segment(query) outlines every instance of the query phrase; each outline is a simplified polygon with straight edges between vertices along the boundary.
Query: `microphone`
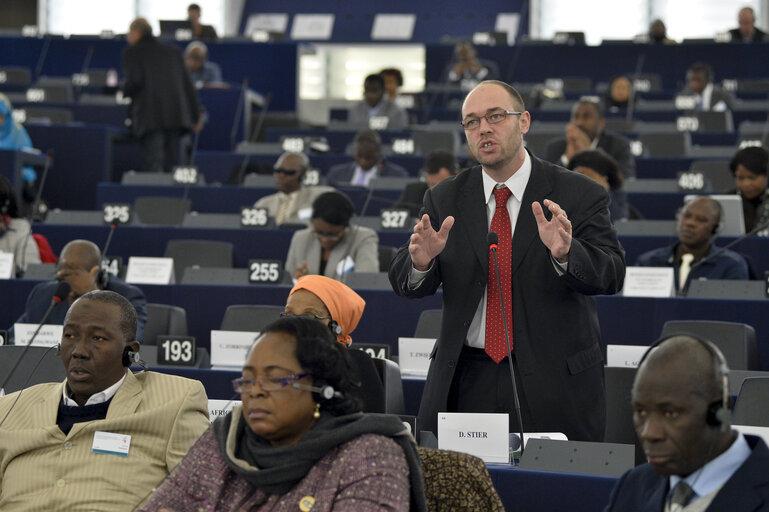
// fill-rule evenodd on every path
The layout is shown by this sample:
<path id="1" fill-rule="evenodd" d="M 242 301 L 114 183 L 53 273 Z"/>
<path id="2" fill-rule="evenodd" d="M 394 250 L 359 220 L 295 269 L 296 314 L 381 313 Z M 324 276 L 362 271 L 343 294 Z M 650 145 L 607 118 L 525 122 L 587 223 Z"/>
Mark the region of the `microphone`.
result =
<path id="1" fill-rule="evenodd" d="M 46 153 L 47 158 L 46 158 L 42 174 L 41 180 L 30 211 L 26 218 L 26 219 L 30 225 L 30 235 L 24 238 L 22 249 L 21 263 L 18 264 L 17 277 L 22 277 L 25 272 L 26 260 L 26 250 L 29 240 L 31 237 L 31 227 L 38 213 L 43 188 L 44 188 L 49 170 L 51 161 L 53 156 L 53 149 L 49 149 Z"/>
<path id="2" fill-rule="evenodd" d="M 755 227 L 748 232 L 738 237 L 728 244 L 720 248 L 713 253 L 708 255 L 699 261 L 693 264 L 690 268 L 690 272 L 707 261 L 710 261 L 732 247 L 738 244 L 747 238 L 765 229 L 769 228 L 769 221 L 768 221 Z"/>
<path id="3" fill-rule="evenodd" d="M 291 386 L 295 389 L 310 391 L 317 393 L 325 400 L 329 400 L 333 398 L 343 398 L 343 394 L 341 392 L 335 391 L 333 387 L 329 385 L 319 387 L 297 383 L 295 383 Z"/>
<path id="4" fill-rule="evenodd" d="M 510 368 L 515 410 L 517 415 L 521 442 L 521 455 L 524 451 L 523 440 L 523 428 L 520 404 L 515 377 L 514 369 L 512 361 L 512 351 L 509 339 L 509 332 L 507 324 L 503 299 L 501 291 L 501 280 L 498 265 L 497 255 L 498 243 L 498 236 L 496 232 L 490 231 L 487 236 L 487 240 L 489 248 L 493 255 L 495 272 L 499 294 L 500 303 L 502 314 L 504 331 L 508 354 L 508 360 Z"/>
<path id="5" fill-rule="evenodd" d="M 65 300 L 71 290 L 70 284 L 62 280 L 58 285 L 56 289 L 50 305 L 44 314 L 39 325 L 33 334 L 29 342 L 24 348 L 17 359 L 13 364 L 10 371 L 0 385 L 0 389 L 4 389 L 11 377 L 30 348 L 42 327 L 46 322 L 55 306 Z"/>
<path id="6" fill-rule="evenodd" d="M 636 90 L 635 84 L 639 79 L 645 60 L 645 54 L 641 53 L 638 57 L 634 74 L 631 81 L 630 95 L 628 101 L 628 106 L 626 112 L 626 122 L 630 123 L 632 121 L 635 108 Z"/>
<path id="7" fill-rule="evenodd" d="M 47 55 L 52 39 L 52 35 L 46 35 L 43 46 L 39 55 L 37 63 L 35 68 L 35 72 L 34 76 L 39 77 L 42 70 L 43 65 L 46 59 Z"/>

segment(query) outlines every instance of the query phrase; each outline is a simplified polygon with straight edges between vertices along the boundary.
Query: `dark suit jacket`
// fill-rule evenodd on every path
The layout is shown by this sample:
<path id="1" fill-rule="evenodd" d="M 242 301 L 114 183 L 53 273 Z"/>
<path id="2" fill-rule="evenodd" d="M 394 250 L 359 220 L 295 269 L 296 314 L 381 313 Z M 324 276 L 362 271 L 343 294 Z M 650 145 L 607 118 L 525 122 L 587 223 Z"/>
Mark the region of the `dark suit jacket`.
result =
<path id="1" fill-rule="evenodd" d="M 710 102 L 707 108 L 703 108 L 702 110 L 708 111 L 712 110 L 714 106 L 723 101 L 728 110 L 734 110 L 735 107 L 734 98 L 729 92 L 723 90 L 721 87 L 714 85 L 712 93 L 711 92 Z M 689 87 L 685 87 L 681 92 L 681 95 L 686 95 L 697 96 L 697 93 L 693 92 Z"/>
<path id="2" fill-rule="evenodd" d="M 737 471 L 724 485 L 716 495 L 707 510 L 712 511 L 745 512 L 769 511 L 769 450 L 764 442 L 756 436 L 746 435 L 745 437 L 753 452 Z M 610 502 L 604 512 L 663 512 L 664 503 L 669 491 L 669 479 L 656 473 L 649 464 L 644 464 L 625 473 L 612 491 Z"/>
<path id="3" fill-rule="evenodd" d="M 123 89 L 124 94 L 132 98 L 131 113 L 133 132 L 138 138 L 151 131 L 175 129 L 188 132 L 198 120 L 200 108 L 197 93 L 185 68 L 180 48 L 160 43 L 154 37 L 145 37 L 134 45 L 127 47 L 123 52 L 123 62 L 125 81 Z"/>
<path id="4" fill-rule="evenodd" d="M 596 441 L 603 439 L 605 422 L 605 397 L 600 333 L 593 295 L 615 293 L 622 288 L 625 271 L 625 257 L 609 219 L 607 192 L 587 177 L 550 164 L 532 156 L 532 169 L 515 229 L 512 246 L 512 291 L 513 317 L 513 350 L 531 415 L 525 431 L 562 431 L 571 439 Z M 480 167 L 474 167 L 441 182 L 425 194 L 423 211 L 429 215 L 436 231 L 447 216 L 455 216 L 455 222 L 444 249 L 419 287 L 413 291 L 408 288 L 408 278 L 412 265 L 407 244 L 400 248 L 389 270 L 391 284 L 398 295 L 415 298 L 431 295 L 443 284 L 443 314 L 440 334 L 434 350 L 420 407 L 418 424 L 425 430 L 436 430 L 437 412 L 447 411 L 447 399 L 455 368 L 471 322 L 485 290 L 488 273 L 488 223 Z M 548 197 L 562 206 L 573 224 L 573 236 L 567 272 L 558 277 L 549 253 L 540 240 L 531 207 L 533 201 L 541 201 Z"/>
<path id="5" fill-rule="evenodd" d="M 400 208 L 409 209 L 411 217 L 418 217 L 420 211 L 422 207 L 422 203 L 425 192 L 428 190 L 428 185 L 424 182 L 408 183 L 397 201 L 392 208 Z"/>
<path id="6" fill-rule="evenodd" d="M 46 310 L 51 303 L 59 281 L 53 281 L 41 282 L 33 288 L 28 296 L 25 311 L 15 323 L 38 323 L 42 320 Z M 138 288 L 126 283 L 119 279 L 111 276 L 106 289 L 117 293 L 129 300 L 136 310 L 138 319 L 137 340 L 141 341 L 144 327 L 147 319 L 146 304 L 146 299 L 142 291 Z M 65 300 L 54 307 L 46 323 L 51 324 L 63 324 L 69 306 Z"/>
<path id="7" fill-rule="evenodd" d="M 344 183 L 348 183 L 353 179 L 356 163 L 353 161 L 348 163 L 335 165 L 330 168 L 326 177 L 326 183 L 331 186 L 337 186 Z M 407 177 L 408 173 L 406 169 L 397 164 L 384 160 L 379 165 L 377 172 L 377 177 Z"/>
<path id="8" fill-rule="evenodd" d="M 619 166 L 624 178 L 635 177 L 635 163 L 630 148 L 629 141 L 621 135 L 611 132 L 603 131 L 599 136 L 597 147 L 603 150 L 615 159 Z M 566 141 L 565 136 L 552 141 L 546 146 L 545 153 L 545 159 L 548 161 L 558 165 L 563 165 L 560 160 L 566 149 Z"/>
<path id="9" fill-rule="evenodd" d="M 754 31 L 750 42 L 762 42 L 766 40 L 766 33 L 759 29 L 754 27 Z M 742 36 L 738 28 L 728 30 L 732 38 L 732 42 L 742 42 Z"/>

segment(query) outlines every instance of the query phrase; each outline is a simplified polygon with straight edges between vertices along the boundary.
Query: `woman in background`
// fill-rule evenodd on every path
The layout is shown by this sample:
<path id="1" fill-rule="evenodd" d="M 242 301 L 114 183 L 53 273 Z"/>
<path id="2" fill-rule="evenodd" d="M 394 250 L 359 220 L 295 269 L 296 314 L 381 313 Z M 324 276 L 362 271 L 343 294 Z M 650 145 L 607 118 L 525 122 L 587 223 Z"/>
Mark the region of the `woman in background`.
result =
<path id="1" fill-rule="evenodd" d="M 736 188 L 734 193 L 738 193 L 742 196 L 743 212 L 746 232 L 769 222 L 769 191 L 767 187 L 767 160 L 769 160 L 769 154 L 763 147 L 747 147 L 738 151 L 731 160 L 729 168 L 735 180 Z"/>
<path id="2" fill-rule="evenodd" d="M 584 175 L 594 180 L 607 190 L 611 200 L 609 208 L 612 223 L 629 218 L 629 206 L 626 192 L 623 188 L 623 177 L 615 160 L 603 150 L 596 149 L 594 150 L 583 150 L 574 155 L 570 161 L 568 168 Z"/>
<path id="3" fill-rule="evenodd" d="M 41 262 L 37 244 L 31 234 L 31 226 L 29 222 L 20 216 L 17 198 L 11 182 L 4 176 L 0 174 L 0 252 L 14 253 L 14 266 L 18 269 L 25 270 L 28 264 Z"/>

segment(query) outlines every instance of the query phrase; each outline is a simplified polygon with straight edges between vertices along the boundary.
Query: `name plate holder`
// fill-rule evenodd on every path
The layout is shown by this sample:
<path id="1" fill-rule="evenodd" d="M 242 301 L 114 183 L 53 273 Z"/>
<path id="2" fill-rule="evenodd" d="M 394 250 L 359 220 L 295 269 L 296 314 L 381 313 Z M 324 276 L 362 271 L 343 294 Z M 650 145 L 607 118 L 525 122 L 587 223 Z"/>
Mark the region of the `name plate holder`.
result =
<path id="1" fill-rule="evenodd" d="M 493 463 L 508 464 L 510 455 L 508 430 L 509 414 L 473 413 L 454 413 L 438 412 L 438 449 L 452 450 L 470 454 L 480 458 L 487 463 Z"/>
<path id="2" fill-rule="evenodd" d="M 33 346 L 53 347 L 61 342 L 63 331 L 63 325 L 48 324 L 44 324 L 40 329 L 32 345 Z M 16 323 L 14 326 L 15 345 L 28 345 L 33 335 L 41 324 L 21 323 Z"/>
<path id="3" fill-rule="evenodd" d="M 175 279 L 174 274 L 173 258 L 138 257 L 133 256 L 129 258 L 125 282 L 133 284 L 146 284 L 163 285 L 174 284 Z"/>
<path id="4" fill-rule="evenodd" d="M 619 477 L 635 465 L 635 446 L 631 444 L 605 443 L 574 441 L 567 441 L 548 439 L 528 439 L 518 467 L 528 470 L 547 471 L 587 474 L 610 477 Z"/>
<path id="5" fill-rule="evenodd" d="M 0 252 L 0 280 L 5 280 L 10 279 L 14 277 L 14 254 L 7 252 Z"/>
<path id="6" fill-rule="evenodd" d="M 631 267 L 626 267 L 626 273 L 623 291 L 623 295 L 627 297 L 653 297 L 662 298 L 675 296 L 674 269 L 669 267 Z"/>
<path id="7" fill-rule="evenodd" d="M 637 368 L 642 356 L 649 348 L 648 346 L 630 345 L 621 345 L 607 344 L 607 356 L 606 367 Z"/>
<path id="8" fill-rule="evenodd" d="M 434 347 L 436 339 L 430 338 L 417 338 L 401 337 L 398 339 L 399 361 L 402 375 L 421 376 L 426 376 L 430 365 L 430 356 Z"/>
<path id="9" fill-rule="evenodd" d="M 213 368 L 234 369 L 240 370 L 245 362 L 248 351 L 255 341 L 259 336 L 259 332 L 212 330 L 210 339 L 211 349 L 210 361 Z"/>

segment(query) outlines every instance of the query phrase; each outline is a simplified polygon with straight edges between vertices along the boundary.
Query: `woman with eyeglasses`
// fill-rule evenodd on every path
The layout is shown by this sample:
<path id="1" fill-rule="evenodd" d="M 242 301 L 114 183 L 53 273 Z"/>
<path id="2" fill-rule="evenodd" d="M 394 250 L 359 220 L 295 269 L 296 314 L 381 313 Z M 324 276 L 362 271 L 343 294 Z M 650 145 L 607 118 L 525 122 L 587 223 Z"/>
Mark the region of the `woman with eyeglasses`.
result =
<path id="1" fill-rule="evenodd" d="M 343 194 L 337 191 L 320 194 L 313 203 L 310 227 L 296 232 L 292 237 L 286 261 L 286 270 L 292 273 L 294 279 L 309 274 L 323 275 L 342 281 L 348 272 L 379 272 L 378 241 L 378 234 L 372 229 L 360 226 L 350 226 L 350 220 L 354 214 L 353 203 Z"/>
<path id="2" fill-rule="evenodd" d="M 316 319 L 327 325 L 340 344 L 348 348 L 352 342 L 351 334 L 359 323 L 365 307 L 365 301 L 354 291 L 343 283 L 324 276 L 314 275 L 300 277 L 290 292 L 282 316 L 301 316 Z M 363 410 L 367 412 L 385 412 L 385 393 L 383 383 L 371 358 L 366 352 L 359 350 L 351 350 L 350 354 L 360 380 Z"/>
<path id="3" fill-rule="evenodd" d="M 144 511 L 173 510 L 177 512 L 196 511 L 323 511 L 346 512 L 426 510 L 421 468 L 414 440 L 397 417 L 361 413 L 348 352 L 333 337 L 327 327 L 313 319 L 291 317 L 277 320 L 265 328 L 248 353 L 240 378 L 234 381 L 235 391 L 241 394 L 242 406 L 237 404 L 228 415 L 218 418 L 193 446 L 187 455 L 140 509 Z"/>

